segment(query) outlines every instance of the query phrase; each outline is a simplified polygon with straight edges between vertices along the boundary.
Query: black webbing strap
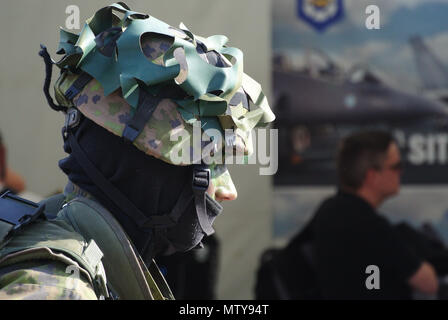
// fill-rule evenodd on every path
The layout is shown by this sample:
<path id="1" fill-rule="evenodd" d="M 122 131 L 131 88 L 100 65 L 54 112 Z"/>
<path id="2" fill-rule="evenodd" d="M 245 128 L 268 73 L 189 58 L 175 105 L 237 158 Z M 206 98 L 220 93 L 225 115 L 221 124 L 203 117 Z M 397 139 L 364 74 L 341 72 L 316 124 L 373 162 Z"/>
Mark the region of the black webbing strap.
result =
<path id="1" fill-rule="evenodd" d="M 67 136 L 69 142 L 73 152 L 72 153 L 87 175 L 99 188 L 122 212 L 128 216 L 140 227 L 167 227 L 173 224 L 173 222 L 168 215 L 158 216 L 146 216 L 128 199 L 108 180 L 104 176 L 88 158 L 80 146 L 71 130 L 69 130 Z"/>
<path id="2" fill-rule="evenodd" d="M 207 166 L 203 165 L 194 165 L 193 170 L 193 178 L 192 185 L 197 216 L 200 226 L 204 233 L 208 236 L 214 233 L 214 229 L 212 227 L 207 214 L 206 197 L 206 192 L 209 186 L 210 180 L 210 170 Z"/>
<path id="3" fill-rule="evenodd" d="M 84 87 L 94 78 L 86 72 L 82 72 L 79 76 L 67 90 L 64 94 L 65 97 L 70 100 L 72 99 L 84 89 Z"/>
<path id="4" fill-rule="evenodd" d="M 45 204 L 38 204 L 15 195 L 8 191 L 0 194 L 0 248 L 4 245 L 7 238 L 17 231 L 39 218 L 45 218 L 44 212 L 45 208 Z"/>
<path id="5" fill-rule="evenodd" d="M 134 115 L 126 125 L 122 135 L 124 138 L 131 142 L 135 140 L 142 131 L 145 125 L 148 121 L 152 115 L 157 106 L 161 100 L 161 98 L 152 95 L 140 88 L 138 107 Z"/>
<path id="6" fill-rule="evenodd" d="M 39 55 L 44 59 L 45 67 L 46 74 L 44 84 L 43 91 L 46 98 L 47 102 L 52 109 L 56 111 L 64 111 L 68 108 L 67 107 L 58 105 L 55 104 L 49 92 L 50 82 L 51 84 L 52 70 L 53 61 L 51 58 L 45 46 L 41 44 L 41 46 L 40 44 L 41 50 L 39 51 Z"/>

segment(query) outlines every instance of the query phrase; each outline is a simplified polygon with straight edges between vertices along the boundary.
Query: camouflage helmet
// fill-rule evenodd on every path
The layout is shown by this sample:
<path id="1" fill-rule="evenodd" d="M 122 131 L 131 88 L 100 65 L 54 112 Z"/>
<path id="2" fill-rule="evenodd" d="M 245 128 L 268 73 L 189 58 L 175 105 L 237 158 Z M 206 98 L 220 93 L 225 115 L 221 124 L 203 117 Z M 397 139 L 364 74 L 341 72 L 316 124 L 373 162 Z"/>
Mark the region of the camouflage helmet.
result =
<path id="1" fill-rule="evenodd" d="M 180 162 L 173 162 L 173 152 L 187 149 L 192 151 L 190 139 L 196 127 L 206 134 L 208 129 L 218 130 L 223 138 L 231 128 L 231 134 L 224 139 L 205 139 L 207 143 L 213 143 L 213 152 L 221 152 L 230 147 L 240 154 L 249 155 L 252 151 L 251 132 L 253 128 L 267 124 L 275 119 L 259 84 L 243 72 L 243 54 L 239 49 L 226 46 L 228 39 L 220 34 L 205 38 L 193 34 L 182 22 L 177 29 L 151 16 L 133 11 L 123 2 L 118 2 L 101 9 L 87 21 L 79 35 L 61 29 L 58 53 L 64 56 L 55 64 L 63 71 L 55 84 L 55 97 L 59 104 L 66 107 L 75 107 L 85 116 L 114 134 L 130 140 L 141 151 L 171 164 L 188 165 L 199 162 L 194 152 Z M 186 139 L 175 138 L 180 131 L 188 133 Z"/>

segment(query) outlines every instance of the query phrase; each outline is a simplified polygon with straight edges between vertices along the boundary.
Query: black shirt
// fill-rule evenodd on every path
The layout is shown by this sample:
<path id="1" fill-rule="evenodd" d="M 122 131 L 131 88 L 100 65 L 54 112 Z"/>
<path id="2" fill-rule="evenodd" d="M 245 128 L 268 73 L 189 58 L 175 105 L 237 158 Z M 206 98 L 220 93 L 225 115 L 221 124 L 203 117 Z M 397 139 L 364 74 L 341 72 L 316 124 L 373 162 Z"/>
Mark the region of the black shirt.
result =
<path id="1" fill-rule="evenodd" d="M 324 201 L 317 211 L 312 222 L 312 227 L 315 239 L 316 268 L 317 278 L 323 297 L 327 299 L 411 299 L 411 289 L 407 283 L 408 279 L 417 271 L 423 260 L 401 240 L 390 223 L 383 217 L 377 213 L 369 203 L 356 195 L 339 192 L 336 195 Z M 366 273 L 366 269 L 370 265 L 378 266 L 380 289 L 367 289 L 366 280 L 372 273 Z"/>

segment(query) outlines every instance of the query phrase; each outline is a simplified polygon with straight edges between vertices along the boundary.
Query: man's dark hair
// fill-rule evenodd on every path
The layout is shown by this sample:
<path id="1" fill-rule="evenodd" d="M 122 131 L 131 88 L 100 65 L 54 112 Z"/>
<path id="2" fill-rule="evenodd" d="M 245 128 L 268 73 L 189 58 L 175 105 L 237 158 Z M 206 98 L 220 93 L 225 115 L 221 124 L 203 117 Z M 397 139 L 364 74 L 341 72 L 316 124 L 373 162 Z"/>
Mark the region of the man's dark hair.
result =
<path id="1" fill-rule="evenodd" d="M 379 169 L 386 156 L 387 150 L 391 143 L 395 141 L 390 132 L 379 130 L 370 130 L 355 133 L 350 135 L 343 139 L 338 150 L 337 161 L 337 166 L 340 188 L 356 190 L 360 188 L 365 177 L 367 170 L 371 168 Z"/>

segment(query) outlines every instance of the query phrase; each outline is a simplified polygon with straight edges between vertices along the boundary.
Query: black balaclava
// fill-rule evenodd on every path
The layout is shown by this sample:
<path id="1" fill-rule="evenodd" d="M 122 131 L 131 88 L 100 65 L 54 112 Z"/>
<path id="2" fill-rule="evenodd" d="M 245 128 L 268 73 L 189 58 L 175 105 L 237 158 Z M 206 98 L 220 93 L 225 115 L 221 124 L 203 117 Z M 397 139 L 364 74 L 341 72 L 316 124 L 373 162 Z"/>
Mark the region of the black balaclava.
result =
<path id="1" fill-rule="evenodd" d="M 85 154 L 101 173 L 146 216 L 165 214 L 169 213 L 176 203 L 185 185 L 192 182 L 192 167 L 172 165 L 145 154 L 130 143 L 115 135 L 110 133 L 84 116 L 79 126 L 72 131 Z M 171 228 L 166 235 L 172 239 L 168 244 L 165 237 L 161 237 L 151 229 L 142 230 L 125 214 L 91 180 L 77 161 L 71 149 L 67 139 L 64 144 L 64 150 L 71 155 L 59 161 L 59 166 L 72 182 L 96 198 L 105 208 L 109 210 L 120 223 L 143 258 L 147 263 L 157 254 L 164 252 L 184 251 L 190 249 L 198 244 L 202 238 L 203 234 L 197 222 L 194 200 L 185 204 L 185 209 L 175 228 Z M 207 196 L 207 213 L 211 223 L 215 217 L 223 209 L 216 202 Z"/>

